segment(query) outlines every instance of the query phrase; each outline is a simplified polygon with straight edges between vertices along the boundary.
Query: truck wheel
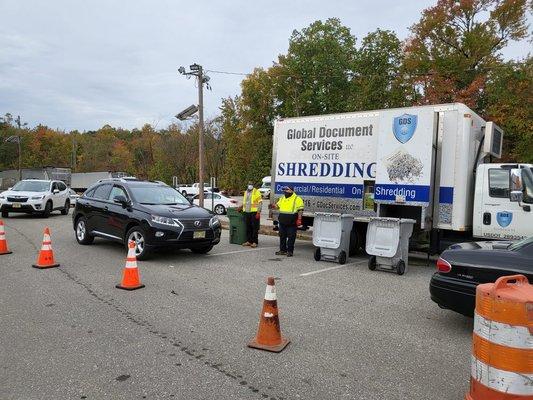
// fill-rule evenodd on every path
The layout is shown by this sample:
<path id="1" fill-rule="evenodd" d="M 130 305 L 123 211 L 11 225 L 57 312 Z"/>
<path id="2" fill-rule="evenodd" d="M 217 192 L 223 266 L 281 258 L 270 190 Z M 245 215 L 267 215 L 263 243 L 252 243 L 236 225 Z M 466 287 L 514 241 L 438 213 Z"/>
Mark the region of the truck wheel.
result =
<path id="1" fill-rule="evenodd" d="M 396 266 L 396 273 L 399 275 L 403 275 L 405 271 L 405 262 L 403 260 L 399 260 Z"/>
<path id="2" fill-rule="evenodd" d="M 4 218 L 8 218 L 9 216 L 9 212 L 7 211 L 2 211 L 1 215 L 3 219 Z"/>
<path id="3" fill-rule="evenodd" d="M 345 264 L 347 260 L 347 256 L 345 251 L 341 251 L 339 255 L 338 260 L 339 264 L 343 265 Z"/>
<path id="4" fill-rule="evenodd" d="M 373 271 L 376 270 L 377 265 L 377 261 L 375 256 L 371 256 L 368 262 L 368 266 L 369 270 Z"/>
<path id="5" fill-rule="evenodd" d="M 53 206 L 51 201 L 48 201 L 45 206 L 45 208 L 42 215 L 44 218 L 48 218 L 50 215 L 52 211 L 52 208 Z"/>
<path id="6" fill-rule="evenodd" d="M 70 202 L 68 199 L 65 203 L 64 207 L 61 211 L 61 214 L 64 215 L 68 215 L 70 210 Z"/>
<path id="7" fill-rule="evenodd" d="M 314 253 L 314 257 L 315 261 L 320 261 L 321 259 L 321 252 L 320 248 L 316 248 Z"/>

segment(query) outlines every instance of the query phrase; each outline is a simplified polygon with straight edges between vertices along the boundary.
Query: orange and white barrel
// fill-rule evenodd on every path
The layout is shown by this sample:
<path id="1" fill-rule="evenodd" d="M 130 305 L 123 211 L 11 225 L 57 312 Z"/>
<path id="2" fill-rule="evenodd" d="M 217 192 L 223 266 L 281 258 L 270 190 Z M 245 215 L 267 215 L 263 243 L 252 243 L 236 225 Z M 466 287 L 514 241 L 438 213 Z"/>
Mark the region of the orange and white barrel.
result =
<path id="1" fill-rule="evenodd" d="M 476 292 L 476 305 L 474 323 L 470 389 L 466 396 L 466 400 L 518 400 L 533 399 L 533 287 L 524 275 L 513 275 L 499 278 L 495 283 L 484 284 L 478 285 Z"/>

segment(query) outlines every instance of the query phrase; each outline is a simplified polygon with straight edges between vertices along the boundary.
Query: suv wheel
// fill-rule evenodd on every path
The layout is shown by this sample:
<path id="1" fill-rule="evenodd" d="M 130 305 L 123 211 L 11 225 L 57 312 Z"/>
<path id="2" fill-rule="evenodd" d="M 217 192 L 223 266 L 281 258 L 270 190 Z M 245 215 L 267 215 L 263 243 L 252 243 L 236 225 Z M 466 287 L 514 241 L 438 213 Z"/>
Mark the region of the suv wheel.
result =
<path id="1" fill-rule="evenodd" d="M 76 222 L 76 226 L 75 230 L 76 234 L 76 238 L 79 244 L 86 245 L 92 244 L 94 240 L 94 236 L 91 236 L 87 231 L 87 222 L 85 218 L 86 217 L 80 217 Z"/>
<path id="2" fill-rule="evenodd" d="M 146 237 L 144 230 L 140 226 L 135 226 L 128 231 L 126 235 L 127 240 L 125 244 L 127 249 L 129 241 L 135 241 L 135 253 L 138 260 L 144 260 L 148 258 L 149 252 L 146 246 L 145 236 Z"/>
<path id="3" fill-rule="evenodd" d="M 48 218 L 50 215 L 52 211 L 52 202 L 50 201 L 48 201 L 45 206 L 45 208 L 42 215 L 43 215 L 44 218 Z"/>
<path id="4" fill-rule="evenodd" d="M 61 211 L 61 214 L 64 215 L 68 215 L 70 210 L 70 201 L 68 200 L 66 200 L 64 207 Z"/>

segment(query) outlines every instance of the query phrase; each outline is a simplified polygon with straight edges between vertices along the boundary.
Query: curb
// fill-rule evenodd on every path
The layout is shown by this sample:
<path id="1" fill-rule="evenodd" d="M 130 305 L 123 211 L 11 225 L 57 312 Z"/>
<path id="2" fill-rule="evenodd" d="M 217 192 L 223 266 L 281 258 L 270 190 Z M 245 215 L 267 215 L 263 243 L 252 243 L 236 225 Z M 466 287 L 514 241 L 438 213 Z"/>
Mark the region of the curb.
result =
<path id="1" fill-rule="evenodd" d="M 273 230 L 273 226 L 261 225 L 259 230 L 259 234 L 270 236 L 278 236 L 278 232 Z M 306 233 L 297 232 L 297 239 L 310 241 L 312 240 L 312 236 Z M 221 225 L 222 229 L 229 230 L 229 223 L 224 221 L 221 221 Z"/>

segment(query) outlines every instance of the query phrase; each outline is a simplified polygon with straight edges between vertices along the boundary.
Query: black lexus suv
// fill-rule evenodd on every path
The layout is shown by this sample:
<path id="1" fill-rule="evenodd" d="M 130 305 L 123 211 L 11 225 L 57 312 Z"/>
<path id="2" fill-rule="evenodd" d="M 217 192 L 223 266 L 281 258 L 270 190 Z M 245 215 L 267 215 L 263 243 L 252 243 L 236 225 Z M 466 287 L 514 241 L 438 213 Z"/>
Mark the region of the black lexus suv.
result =
<path id="1" fill-rule="evenodd" d="M 161 247 L 187 248 L 196 253 L 205 254 L 220 242 L 221 228 L 219 220 L 212 212 L 191 204 L 186 198 L 177 191 L 164 183 L 138 180 L 134 178 L 115 178 L 100 181 L 90 188 L 78 199 L 72 216 L 76 239 L 82 245 L 92 244 L 95 236 L 120 242 L 126 245 L 132 239 L 136 244 L 136 254 L 139 260 L 146 259 L 154 249 Z"/>

